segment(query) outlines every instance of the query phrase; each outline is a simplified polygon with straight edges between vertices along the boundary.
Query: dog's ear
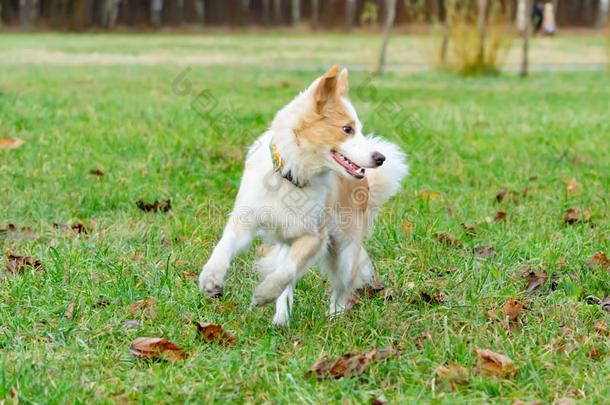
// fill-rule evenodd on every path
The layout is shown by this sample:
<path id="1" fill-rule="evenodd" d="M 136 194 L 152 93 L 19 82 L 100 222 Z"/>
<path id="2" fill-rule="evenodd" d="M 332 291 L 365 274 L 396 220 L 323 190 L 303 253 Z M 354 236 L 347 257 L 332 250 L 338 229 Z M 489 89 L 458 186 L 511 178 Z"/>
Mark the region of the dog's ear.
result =
<path id="1" fill-rule="evenodd" d="M 349 89 L 348 76 L 348 71 L 346 68 L 342 69 L 337 79 L 337 94 L 342 97 L 346 97 L 348 93 Z"/>
<path id="2" fill-rule="evenodd" d="M 314 104 L 317 112 L 320 113 L 329 99 L 336 94 L 337 88 L 337 80 L 338 66 L 334 65 L 314 83 L 314 88 L 313 92 Z"/>

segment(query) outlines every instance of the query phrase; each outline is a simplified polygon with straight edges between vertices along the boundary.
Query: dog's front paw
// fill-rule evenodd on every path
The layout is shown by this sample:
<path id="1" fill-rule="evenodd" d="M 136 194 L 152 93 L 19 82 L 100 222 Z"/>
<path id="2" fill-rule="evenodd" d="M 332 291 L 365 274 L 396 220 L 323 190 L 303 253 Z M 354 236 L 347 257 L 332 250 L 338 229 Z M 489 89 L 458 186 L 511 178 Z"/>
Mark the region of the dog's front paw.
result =
<path id="1" fill-rule="evenodd" d="M 212 298 L 220 298 L 223 294 L 223 285 L 222 280 L 218 280 L 204 268 L 200 274 L 199 279 L 199 288 L 201 292 L 207 295 Z"/>

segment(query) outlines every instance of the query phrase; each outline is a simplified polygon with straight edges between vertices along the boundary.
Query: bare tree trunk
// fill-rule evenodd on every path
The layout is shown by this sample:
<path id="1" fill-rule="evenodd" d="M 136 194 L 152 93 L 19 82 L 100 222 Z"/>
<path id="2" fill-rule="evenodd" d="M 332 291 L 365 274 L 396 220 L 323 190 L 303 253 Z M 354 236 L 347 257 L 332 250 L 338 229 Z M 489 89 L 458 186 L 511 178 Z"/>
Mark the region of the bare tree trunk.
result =
<path id="1" fill-rule="evenodd" d="M 299 0 L 291 0 L 291 21 L 293 26 L 299 24 L 301 19 L 301 1 Z"/>
<path id="2" fill-rule="evenodd" d="M 596 26 L 599 28 L 605 27 L 608 23 L 608 19 L 610 6 L 610 0 L 599 0 L 599 8 L 597 17 Z"/>
<path id="3" fill-rule="evenodd" d="M 312 0 L 311 7 L 312 5 L 312 25 L 314 29 L 317 29 L 319 25 L 320 7 L 320 1 L 318 0 Z"/>
<path id="4" fill-rule="evenodd" d="M 437 0 L 438 2 L 439 21 L 441 21 L 442 27 L 442 37 L 439 57 L 441 64 L 445 64 L 447 61 L 447 55 L 450 35 L 449 34 L 450 14 L 453 13 L 454 5 L 453 0 Z M 444 19 L 441 18 L 441 13 L 445 14 L 444 15 Z M 445 3 L 449 3 L 448 7 Z M 442 12 L 444 7 L 444 13 Z"/>
<path id="5" fill-rule="evenodd" d="M 346 0 L 346 5 L 345 24 L 347 28 L 351 28 L 354 25 L 356 12 L 356 0 Z"/>
<path id="6" fill-rule="evenodd" d="M 518 0 L 516 16 L 516 25 L 519 32 L 521 33 L 525 30 L 527 25 L 527 21 L 529 20 L 530 16 L 527 11 L 527 0 Z"/>
<path id="7" fill-rule="evenodd" d="M 110 9 L 108 13 L 108 27 L 112 29 L 116 26 L 117 18 L 118 20 L 119 8 L 120 4 L 122 0 L 110 0 Z"/>
<path id="8" fill-rule="evenodd" d="M 184 20 L 184 0 L 177 0 L 177 23 L 179 26 L 183 24 Z"/>
<path id="9" fill-rule="evenodd" d="M 281 0 L 274 0 L 273 5 L 273 12 L 274 20 L 275 24 L 282 24 L 283 21 L 282 16 L 282 10 L 281 6 L 282 4 Z"/>
<path id="10" fill-rule="evenodd" d="M 28 28 L 32 25 L 33 5 L 33 0 L 19 0 L 19 13 L 20 23 L 23 28 Z"/>
<path id="11" fill-rule="evenodd" d="M 524 0 L 525 6 L 524 4 L 525 13 L 528 17 L 526 20 L 525 27 L 522 33 L 523 42 L 522 55 L 522 61 L 520 73 L 521 77 L 526 77 L 529 72 L 529 42 L 531 30 L 531 20 L 529 17 L 531 13 L 532 5 L 532 0 Z"/>
<path id="12" fill-rule="evenodd" d="M 151 25 L 155 28 L 159 28 L 161 25 L 161 14 L 163 7 L 163 0 L 151 0 L 150 13 L 151 11 L 150 19 L 151 17 Z"/>
<path id="13" fill-rule="evenodd" d="M 270 17 L 270 0 L 262 0 L 262 17 L 263 23 L 265 26 L 269 25 L 271 20 Z"/>
<path id="14" fill-rule="evenodd" d="M 394 21 L 395 17 L 396 5 L 396 0 L 386 0 L 386 18 L 381 48 L 380 52 L 378 65 L 376 70 L 376 74 L 382 74 L 385 69 L 386 61 L 386 57 L 387 47 L 389 40 L 390 34 Z"/>
<path id="15" fill-rule="evenodd" d="M 481 66 L 484 64 L 485 58 L 486 42 L 487 20 L 487 16 L 488 0 L 478 0 L 478 18 L 477 18 L 479 37 L 479 49 L 477 59 Z"/>
<path id="16" fill-rule="evenodd" d="M 194 4 L 198 22 L 202 25 L 205 25 L 205 0 L 195 0 Z"/>

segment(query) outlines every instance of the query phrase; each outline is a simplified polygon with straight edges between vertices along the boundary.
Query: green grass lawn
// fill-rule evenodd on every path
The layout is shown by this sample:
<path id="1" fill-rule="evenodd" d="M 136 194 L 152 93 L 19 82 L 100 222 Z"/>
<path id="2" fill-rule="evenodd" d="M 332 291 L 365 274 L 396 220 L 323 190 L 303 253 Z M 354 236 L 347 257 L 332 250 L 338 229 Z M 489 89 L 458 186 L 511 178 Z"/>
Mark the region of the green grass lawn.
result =
<path id="1" fill-rule="evenodd" d="M 587 302 L 586 296 L 610 296 L 609 270 L 586 266 L 594 252 L 609 252 L 610 89 L 606 72 L 538 73 L 525 80 L 512 75 L 464 79 L 444 73 L 390 74 L 367 83 L 364 72 L 352 73 L 352 97 L 367 132 L 375 132 L 399 143 L 408 154 L 411 172 L 398 195 L 387 204 L 367 245 L 380 276 L 394 292 L 394 299 L 368 298 L 340 320 L 328 321 L 326 314 L 330 286 L 315 270 L 298 283 L 291 328 L 285 330 L 270 326 L 273 308 L 250 309 L 250 298 L 258 276 L 252 271 L 253 251 L 239 257 L 232 267 L 222 301 L 209 301 L 200 295 L 192 275 L 198 272 L 218 238 L 238 187 L 246 147 L 263 131 L 277 110 L 321 72 L 221 66 L 183 68 L 175 65 L 60 66 L 0 65 L 0 136 L 16 136 L 26 141 L 18 150 L 0 151 L 0 229 L 11 223 L 32 228 L 37 235 L 8 233 L 0 237 L 1 254 L 12 253 L 40 258 L 43 268 L 8 275 L 2 257 L 0 273 L 0 400 L 16 394 L 23 403 L 141 402 L 364 403 L 383 394 L 390 403 L 511 403 L 514 399 L 551 401 L 566 397 L 587 403 L 602 403 L 610 397 L 610 338 L 594 328 L 601 320 L 610 323 L 609 313 Z M 372 364 L 361 377 L 319 381 L 304 380 L 305 371 L 321 357 L 396 345 L 404 346 L 400 357 Z M 165 337 L 188 350 L 189 359 L 176 363 L 138 361 L 128 351 L 133 340 L 140 336 Z M 489 349 L 512 358 L 518 375 L 505 379 L 474 373 L 475 348 Z M 220 323 L 237 336 L 236 347 L 202 343 L 191 320 Z M 518 298 L 529 307 L 509 333 L 488 315 L 490 310 L 500 316 L 505 301 Z M 471 370 L 467 382 L 452 389 L 434 370 L 451 360 Z M 143 213 L 134 204 L 138 200 L 172 199 L 172 210 L 165 214 Z M 532 294 L 526 294 L 526 269 L 547 274 L 547 281 Z M 78 235 L 54 228 L 53 223 L 79 223 L 94 224 L 90 235 Z M 128 305 L 148 297 L 155 300 L 154 310 L 129 313 Z M 447 246 L 433 237 L 436 232 L 448 232 L 461 240 L 462 248 Z M 564 212 L 571 207 L 581 208 L 581 222 L 571 225 L 563 224 Z M 492 246 L 496 254 L 486 259 L 473 257 L 474 246 Z M 521 193 L 516 204 L 510 196 L 497 204 L 495 195 L 502 188 Z M 468 236 L 461 223 L 478 223 L 475 236 Z M 507 221 L 491 222 L 499 208 L 506 209 Z M 579 191 L 569 194 L 566 182 L 575 178 Z M 99 166 L 106 173 L 102 178 L 88 173 Z M 427 303 L 421 293 L 445 298 Z M 125 320 L 139 321 L 136 329 L 125 328 Z M 13 41 L 31 41 L 29 36 L 13 36 Z M 177 83 L 182 72 L 188 82 Z"/>

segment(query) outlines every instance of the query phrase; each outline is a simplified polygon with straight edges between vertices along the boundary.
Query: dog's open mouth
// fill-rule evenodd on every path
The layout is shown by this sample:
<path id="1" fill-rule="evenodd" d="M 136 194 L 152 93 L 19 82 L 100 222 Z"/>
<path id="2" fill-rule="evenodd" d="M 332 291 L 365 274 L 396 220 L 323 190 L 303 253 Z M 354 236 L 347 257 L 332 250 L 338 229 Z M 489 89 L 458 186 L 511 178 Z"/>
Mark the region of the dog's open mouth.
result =
<path id="1" fill-rule="evenodd" d="M 330 153 L 333 159 L 346 170 L 349 174 L 358 179 L 361 179 L 365 177 L 365 169 L 359 166 L 353 162 L 343 155 L 335 151 L 331 151 Z"/>

